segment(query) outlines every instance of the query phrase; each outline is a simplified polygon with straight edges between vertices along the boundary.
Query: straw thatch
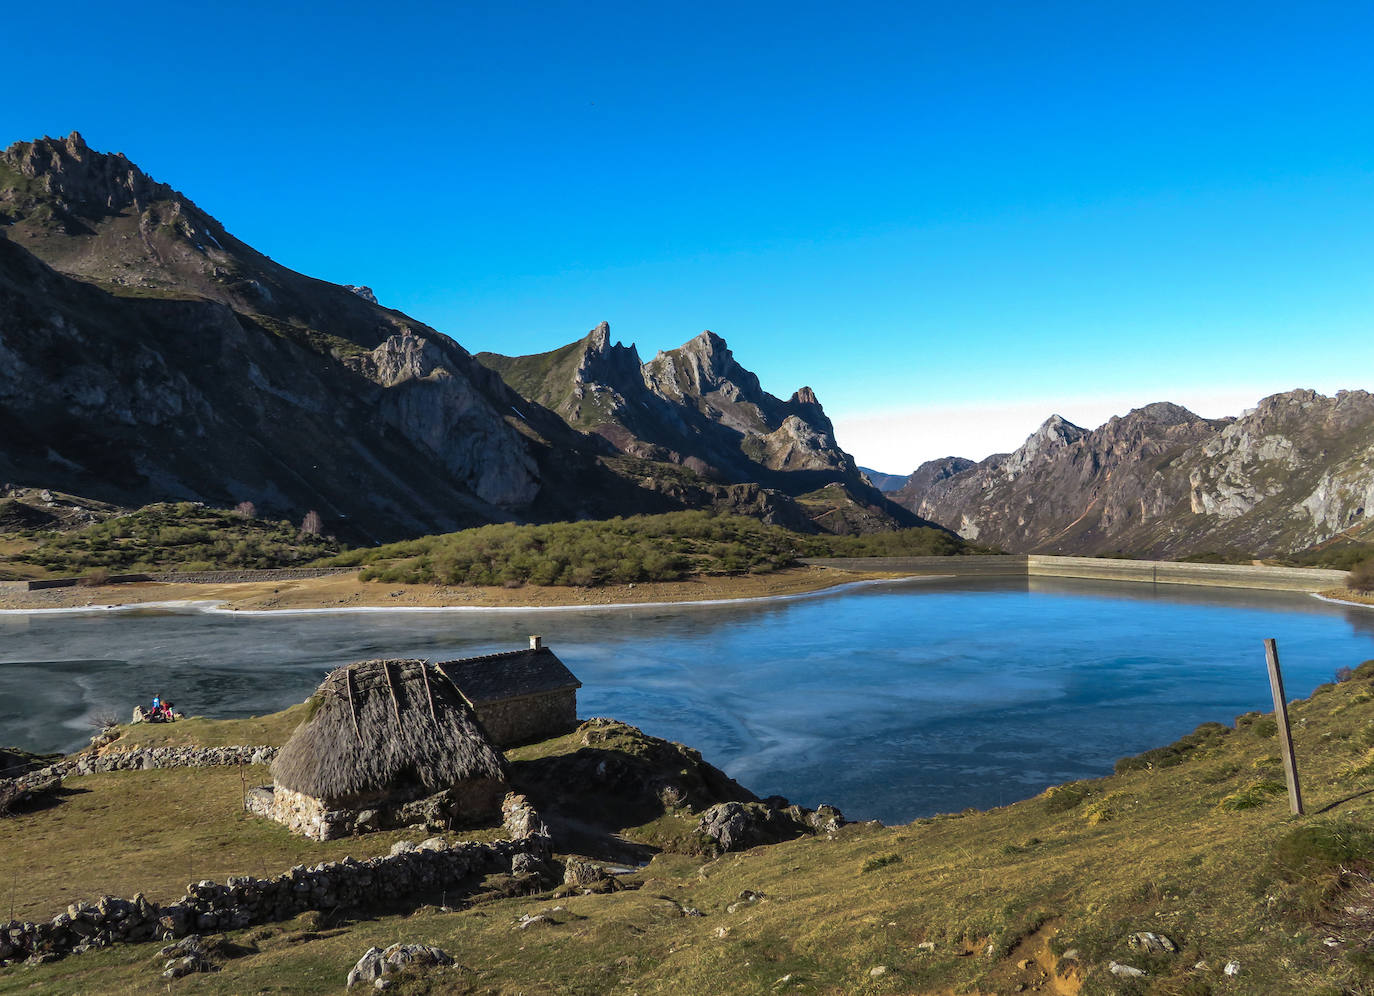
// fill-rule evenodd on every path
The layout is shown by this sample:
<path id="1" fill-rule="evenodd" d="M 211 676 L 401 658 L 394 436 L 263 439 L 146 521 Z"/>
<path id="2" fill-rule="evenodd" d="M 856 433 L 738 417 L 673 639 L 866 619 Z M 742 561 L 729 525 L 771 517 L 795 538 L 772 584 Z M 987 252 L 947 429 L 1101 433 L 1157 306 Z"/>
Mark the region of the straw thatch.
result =
<path id="1" fill-rule="evenodd" d="M 332 803 L 376 797 L 415 798 L 441 792 L 465 782 L 505 779 L 504 761 L 483 732 L 472 711 L 452 683 L 434 666 L 416 659 L 360 662 L 331 672 L 311 699 L 309 714 L 281 750 L 271 768 L 275 782 L 280 787 Z"/>

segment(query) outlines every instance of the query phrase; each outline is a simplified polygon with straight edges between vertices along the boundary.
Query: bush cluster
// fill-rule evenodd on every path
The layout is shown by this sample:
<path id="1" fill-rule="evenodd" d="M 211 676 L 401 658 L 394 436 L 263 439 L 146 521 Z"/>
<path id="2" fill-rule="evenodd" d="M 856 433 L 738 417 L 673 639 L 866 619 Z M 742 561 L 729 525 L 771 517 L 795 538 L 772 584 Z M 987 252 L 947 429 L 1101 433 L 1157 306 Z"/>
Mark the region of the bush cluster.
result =
<path id="1" fill-rule="evenodd" d="M 241 513 L 184 502 L 156 504 L 70 532 L 45 534 L 36 548 L 17 558 L 55 572 L 93 576 L 154 570 L 257 569 L 297 566 L 338 553 L 341 546 L 330 537 L 302 534 L 291 522 L 247 518 Z"/>
<path id="2" fill-rule="evenodd" d="M 499 524 L 346 554 L 333 561 L 341 565 L 368 564 L 361 577 L 391 582 L 484 585 L 549 585 L 592 586 L 610 583 L 678 580 L 693 574 L 767 573 L 795 562 L 793 534 L 752 519 L 692 511 L 600 521 L 530 525 Z"/>
<path id="3" fill-rule="evenodd" d="M 330 562 L 339 566 L 365 566 L 362 577 L 392 583 L 425 583 L 483 585 L 595 586 L 611 583 L 679 580 L 692 575 L 767 573 L 794 564 L 799 556 L 855 556 L 944 555 L 963 552 L 964 544 L 950 534 L 927 528 L 857 537 L 807 536 L 749 518 L 706 511 L 685 511 L 658 515 L 542 525 L 500 524 L 345 553 Z"/>
<path id="4" fill-rule="evenodd" d="M 1350 569 L 1346 585 L 1352 590 L 1359 592 L 1367 592 L 1374 591 L 1374 557 L 1368 557 L 1354 564 Z"/>

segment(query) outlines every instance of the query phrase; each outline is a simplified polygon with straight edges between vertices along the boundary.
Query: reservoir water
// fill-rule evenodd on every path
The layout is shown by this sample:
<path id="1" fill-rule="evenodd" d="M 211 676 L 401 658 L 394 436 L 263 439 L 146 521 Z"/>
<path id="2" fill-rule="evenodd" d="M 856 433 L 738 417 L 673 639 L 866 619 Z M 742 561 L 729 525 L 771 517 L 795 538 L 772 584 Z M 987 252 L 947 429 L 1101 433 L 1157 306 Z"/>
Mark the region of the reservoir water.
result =
<path id="1" fill-rule="evenodd" d="M 1340 669 L 1374 657 L 1374 611 L 1328 604 L 1306 595 L 1143 584 L 1011 579 L 955 582 L 923 581 L 858 587 L 788 601 L 604 610 L 381 612 L 298 614 L 139 610 L 121 612 L 0 614 L 0 743 L 44 750 L 74 750 L 86 742 L 92 717 L 106 712 L 126 719 L 134 704 L 162 693 L 190 714 L 231 717 L 268 713 L 305 699 L 328 670 L 351 661 L 382 656 L 445 659 L 517 648 L 538 632 L 580 678 L 579 714 L 612 716 L 692 747 L 760 795 L 779 794 L 806 805 L 833 802 L 851 817 L 901 822 L 932 813 L 1010 803 L 1060 781 L 1109 774 L 1115 759 L 1172 741 L 1207 720 L 1229 722 L 1240 712 L 1271 709 L 1261 640 L 1278 638 L 1289 698 L 1304 697 Z"/>

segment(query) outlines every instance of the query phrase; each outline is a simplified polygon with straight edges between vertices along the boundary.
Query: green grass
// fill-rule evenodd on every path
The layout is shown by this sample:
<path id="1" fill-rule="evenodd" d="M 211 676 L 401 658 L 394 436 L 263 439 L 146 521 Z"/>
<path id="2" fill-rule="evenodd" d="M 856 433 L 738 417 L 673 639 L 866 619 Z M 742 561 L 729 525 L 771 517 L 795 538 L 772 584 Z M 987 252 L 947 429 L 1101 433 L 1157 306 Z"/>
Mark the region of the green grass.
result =
<path id="1" fill-rule="evenodd" d="M 1368 872 L 1374 853 L 1374 781 L 1340 773 L 1368 750 L 1364 734 L 1374 726 L 1374 666 L 1366 665 L 1348 681 L 1326 686 L 1290 709 L 1309 817 L 1290 817 L 1279 793 L 1254 809 L 1218 810 L 1221 800 L 1267 778 L 1276 744 L 1250 715 L 1229 735 L 1208 736 L 1174 762 L 1087 780 L 999 809 L 923 819 L 902 827 L 853 824 L 838 833 L 711 859 L 664 853 L 629 881 L 639 887 L 606 895 L 536 896 L 479 902 L 458 912 L 363 917 L 343 910 L 327 925 L 300 921 L 236 932 L 220 972 L 174 984 L 179 992 L 339 992 L 348 969 L 368 946 L 403 940 L 439 944 L 462 965 L 404 985 L 400 993 L 777 993 L 873 994 L 1035 991 L 1027 959 L 1086 993 L 1364 993 L 1374 988 L 1367 929 L 1347 910 L 1374 907 Z M 0 970 L 0 992 L 164 992 L 153 944 L 117 948 L 44 966 Z M 1180 947 L 1178 955 L 1144 955 L 1128 943 L 1142 929 L 1163 933 Z M 521 748 L 526 761 L 593 748 L 570 736 L 563 745 Z M 77 875 L 88 843 L 30 859 L 58 863 Z M 557 907 L 553 925 L 516 932 L 520 914 Z M 1150 972 L 1140 983 L 1119 980 L 1106 970 L 1112 959 Z M 197 830 L 214 840 L 220 815 Z M 744 889 L 764 894 L 759 902 L 739 903 Z M 1242 967 L 1234 979 L 1220 971 L 1232 959 Z"/>
<path id="2" fill-rule="evenodd" d="M 261 314 L 247 316 L 256 324 L 271 334 L 295 343 L 303 348 L 321 355 L 331 356 L 341 360 L 370 354 L 370 348 L 345 338 L 313 328 Z"/>
<path id="3" fill-rule="evenodd" d="M 208 508 L 190 503 L 149 505 L 130 514 L 113 517 L 72 532 L 35 532 L 30 537 L 37 541 L 34 547 L 14 556 L 16 562 L 32 565 L 57 574 L 85 574 L 98 569 L 118 573 L 158 570 L 197 570 L 225 568 L 257 569 L 304 565 L 339 552 L 340 544 L 329 537 L 302 535 L 291 522 L 245 518 L 232 511 Z"/>

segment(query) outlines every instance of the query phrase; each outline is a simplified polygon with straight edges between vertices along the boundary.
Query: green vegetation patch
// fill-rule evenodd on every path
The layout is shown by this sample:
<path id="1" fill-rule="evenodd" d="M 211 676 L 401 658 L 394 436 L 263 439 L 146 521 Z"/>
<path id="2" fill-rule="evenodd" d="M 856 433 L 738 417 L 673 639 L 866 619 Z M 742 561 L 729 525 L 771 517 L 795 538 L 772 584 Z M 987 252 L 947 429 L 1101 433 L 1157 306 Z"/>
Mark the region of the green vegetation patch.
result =
<path id="1" fill-rule="evenodd" d="M 1217 746 L 1220 740 L 1231 733 L 1231 729 L 1221 723 L 1209 722 L 1202 724 L 1192 733 L 1165 747 L 1151 749 L 1140 754 L 1118 760 L 1113 769 L 1118 773 L 1135 770 L 1148 770 L 1181 764 L 1197 751 Z"/>
<path id="2" fill-rule="evenodd" d="M 365 566 L 361 578 L 392 583 L 423 583 L 485 585 L 589 586 L 646 581 L 678 581 L 690 576 L 767 573 L 796 564 L 798 556 L 948 555 L 963 551 L 963 542 L 937 529 L 921 528 L 861 537 L 808 536 L 750 518 L 699 510 L 596 521 L 534 525 L 500 524 L 345 553 L 328 561 L 334 566 Z"/>
<path id="3" fill-rule="evenodd" d="M 388 582 L 487 585 L 593 586 L 610 583 L 680 580 L 689 576 L 770 572 L 795 563 L 797 535 L 750 518 L 690 511 L 601 521 L 518 526 L 501 524 L 347 553 L 330 562 L 342 566 L 366 565 L 361 578 Z"/>
<path id="4" fill-rule="evenodd" d="M 155 570 L 260 569 L 300 566 L 338 553 L 342 546 L 333 538 L 301 533 L 298 527 L 287 521 L 272 521 L 246 517 L 235 512 L 185 502 L 156 504 L 70 532 L 37 533 L 38 546 L 15 556 L 17 562 L 32 564 L 58 574 L 87 574 L 139 572 Z"/>

